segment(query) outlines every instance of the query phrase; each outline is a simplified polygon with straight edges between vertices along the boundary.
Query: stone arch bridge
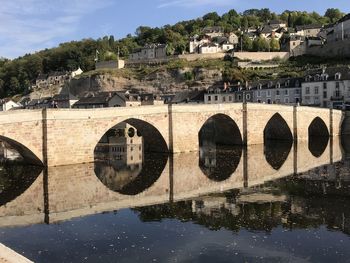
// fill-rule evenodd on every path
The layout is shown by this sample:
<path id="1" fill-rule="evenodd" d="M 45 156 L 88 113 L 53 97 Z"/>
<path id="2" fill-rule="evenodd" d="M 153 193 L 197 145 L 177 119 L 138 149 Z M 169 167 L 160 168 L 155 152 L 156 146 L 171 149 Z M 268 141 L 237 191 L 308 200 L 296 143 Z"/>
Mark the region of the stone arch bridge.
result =
<path id="1" fill-rule="evenodd" d="M 199 151 L 199 133 L 204 124 L 211 119 L 221 121 L 227 119 L 235 124 L 236 131 L 234 136 L 242 138 L 240 142 L 245 145 L 263 144 L 264 138 L 275 139 L 283 139 L 283 136 L 290 136 L 295 141 L 308 141 L 310 133 L 321 134 L 332 137 L 340 134 L 343 115 L 341 111 L 328 109 L 304 107 L 258 104 L 242 104 L 197 105 L 168 105 L 122 108 L 80 109 L 57 109 L 23 110 L 4 112 L 0 114 L 0 139 L 6 141 L 16 148 L 28 160 L 48 166 L 57 166 L 93 162 L 95 146 L 106 132 L 111 128 L 121 122 L 126 122 L 136 127 L 141 133 L 147 143 L 145 150 L 156 151 L 184 152 Z"/>

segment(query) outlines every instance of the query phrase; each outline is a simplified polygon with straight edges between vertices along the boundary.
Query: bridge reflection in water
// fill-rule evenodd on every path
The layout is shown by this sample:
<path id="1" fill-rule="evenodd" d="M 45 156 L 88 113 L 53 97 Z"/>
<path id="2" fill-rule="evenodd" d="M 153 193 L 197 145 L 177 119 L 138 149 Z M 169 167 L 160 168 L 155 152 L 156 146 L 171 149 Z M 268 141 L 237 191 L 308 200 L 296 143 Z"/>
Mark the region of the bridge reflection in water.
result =
<path id="1" fill-rule="evenodd" d="M 342 151 L 338 139 L 324 140 L 323 145 L 316 141 L 317 148 L 310 139 L 310 145 L 300 144 L 294 145 L 288 141 L 277 144 L 266 141 L 264 145 L 255 145 L 244 147 L 222 145 L 219 140 L 212 142 L 201 141 L 201 152 L 166 155 L 161 155 L 143 151 L 144 138 L 135 128 L 128 124 L 119 124 L 104 135 L 95 150 L 95 163 L 81 164 L 72 166 L 50 167 L 44 170 L 38 169 L 22 169 L 16 170 L 17 177 L 6 171 L 6 163 L 2 167 L 6 175 L 1 175 L 1 196 L 3 201 L 0 207 L 0 227 L 58 222 L 77 217 L 125 208 L 141 207 L 185 200 L 196 200 L 200 197 L 234 190 L 240 192 L 246 192 L 269 181 L 275 181 L 290 175 L 298 175 L 318 167 L 326 167 L 330 164 L 341 161 L 342 157 Z M 17 185 L 21 185 L 21 189 L 14 192 L 11 183 L 6 183 L 6 178 L 10 178 Z M 18 180 L 24 181 L 18 184 Z"/>

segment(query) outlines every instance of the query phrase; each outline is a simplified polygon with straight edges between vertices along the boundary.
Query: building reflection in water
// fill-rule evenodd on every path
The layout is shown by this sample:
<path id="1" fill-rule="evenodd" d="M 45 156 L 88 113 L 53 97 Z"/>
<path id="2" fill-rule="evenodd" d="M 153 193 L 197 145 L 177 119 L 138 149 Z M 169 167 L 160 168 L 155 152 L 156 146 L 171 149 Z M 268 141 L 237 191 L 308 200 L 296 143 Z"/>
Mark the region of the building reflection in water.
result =
<path id="1" fill-rule="evenodd" d="M 232 146 L 218 145 L 211 141 L 203 141 L 200 148 L 199 157 L 199 164 L 200 168 L 205 175 L 210 179 L 217 182 L 223 181 L 229 178 L 236 170 L 241 160 L 243 146 Z"/>
<path id="2" fill-rule="evenodd" d="M 12 147 L 8 143 L 0 141 L 0 207 L 11 201 L 15 199 L 28 189 L 37 178 L 41 172 L 42 172 L 43 168 L 39 166 L 29 165 L 25 163 L 25 159 Z"/>
<path id="3" fill-rule="evenodd" d="M 238 189 L 222 193 L 213 194 L 171 204 L 149 206 L 135 209 L 139 214 L 139 218 L 143 221 L 157 221 L 167 218 L 174 218 L 184 221 L 188 220 L 205 226 L 213 230 L 224 228 L 237 232 L 242 229 L 271 232 L 275 228 L 281 226 L 289 230 L 314 228 L 324 226 L 335 231 L 342 231 L 350 236 L 350 161 L 346 160 L 333 164 L 325 165 L 301 174 L 279 179 L 257 186 L 242 190 Z"/>
<path id="4" fill-rule="evenodd" d="M 160 176 L 166 164 L 168 156 L 167 154 L 159 154 L 144 152 L 144 143 L 142 135 L 137 129 L 129 124 L 123 122 L 110 129 L 101 139 L 95 149 L 95 172 L 100 181 L 106 186 L 113 191 L 128 195 L 135 195 L 142 192 L 153 184 Z"/>

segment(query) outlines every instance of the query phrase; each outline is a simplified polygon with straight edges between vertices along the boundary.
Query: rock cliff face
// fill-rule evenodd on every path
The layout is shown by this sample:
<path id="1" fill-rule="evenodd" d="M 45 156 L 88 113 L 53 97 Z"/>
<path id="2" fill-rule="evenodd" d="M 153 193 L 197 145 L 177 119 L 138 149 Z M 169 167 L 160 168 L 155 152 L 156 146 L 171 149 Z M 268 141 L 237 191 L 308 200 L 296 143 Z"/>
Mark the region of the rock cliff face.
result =
<path id="1" fill-rule="evenodd" d="M 194 69 L 188 68 L 183 69 L 169 70 L 156 70 L 150 73 L 139 76 L 140 77 L 134 76 L 126 77 L 116 76 L 112 73 L 106 73 L 90 76 L 84 76 L 74 79 L 70 82 L 70 92 L 75 95 L 82 96 L 90 92 L 105 91 L 140 91 L 158 93 L 167 93 L 190 89 L 205 89 L 222 81 L 222 74 L 220 69 L 210 69 L 198 68 Z"/>

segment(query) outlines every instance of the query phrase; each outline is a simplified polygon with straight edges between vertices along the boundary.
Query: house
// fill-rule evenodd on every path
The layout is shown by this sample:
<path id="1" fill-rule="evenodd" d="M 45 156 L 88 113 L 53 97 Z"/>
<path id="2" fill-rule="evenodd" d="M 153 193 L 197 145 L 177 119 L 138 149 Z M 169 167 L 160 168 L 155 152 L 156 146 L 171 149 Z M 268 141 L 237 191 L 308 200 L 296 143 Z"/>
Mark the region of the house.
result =
<path id="1" fill-rule="evenodd" d="M 308 25 L 296 26 L 295 31 L 296 29 L 296 35 L 307 37 L 317 37 L 318 35 L 321 31 L 323 27 L 322 25 L 318 24 L 312 24 Z"/>
<path id="2" fill-rule="evenodd" d="M 150 45 L 146 45 L 142 48 L 134 50 L 129 56 L 129 60 L 134 61 L 146 60 L 159 59 L 163 59 L 167 58 L 166 52 L 167 46 L 166 44 L 148 44 Z"/>
<path id="3" fill-rule="evenodd" d="M 52 101 L 54 109 L 55 108 L 71 108 L 73 104 L 77 102 L 79 99 L 75 96 L 70 93 L 66 93 L 68 94 L 58 94 L 54 96 L 53 97 Z"/>
<path id="4" fill-rule="evenodd" d="M 285 22 L 280 20 L 270 20 L 268 23 L 268 25 L 274 28 L 286 28 L 287 26 Z"/>
<path id="5" fill-rule="evenodd" d="M 235 95 L 234 91 L 229 88 L 227 83 L 225 83 L 223 87 L 217 87 L 209 88 L 205 94 L 204 95 L 204 103 L 207 104 L 214 104 L 231 103 L 235 102 Z"/>
<path id="6" fill-rule="evenodd" d="M 294 105 L 300 103 L 302 98 L 301 96 L 301 92 L 302 78 L 282 78 L 284 79 L 270 80 L 260 81 L 253 83 L 247 85 L 253 92 L 253 101 L 258 103 L 275 104 L 281 104 Z"/>
<path id="7" fill-rule="evenodd" d="M 302 84 L 302 101 L 303 105 L 308 105 L 325 107 L 334 108 L 340 108 L 346 105 L 350 105 L 350 71 L 349 67 L 343 66 L 345 67 L 331 67 L 310 71 L 307 73 L 303 83 Z"/>
<path id="8" fill-rule="evenodd" d="M 350 39 L 350 14 L 347 14 L 333 25 L 333 27 L 328 31 L 327 38 L 327 42 L 332 42 L 341 41 L 345 40 Z"/>
<path id="9" fill-rule="evenodd" d="M 39 109 L 48 108 L 52 108 L 53 106 L 52 98 L 50 97 L 45 97 L 38 99 L 34 99 L 28 102 L 26 106 L 24 107 L 27 109 Z"/>
<path id="10" fill-rule="evenodd" d="M 216 26 L 208 27 L 210 26 L 206 27 L 202 30 L 202 34 L 207 36 L 211 38 L 220 37 L 218 36 L 223 36 L 224 34 L 224 32 L 222 28 L 218 26 Z"/>
<path id="11" fill-rule="evenodd" d="M 3 99 L 1 100 L 0 101 L 0 111 L 6 111 L 16 108 L 21 107 L 21 105 L 17 103 L 10 99 Z"/>
<path id="12" fill-rule="evenodd" d="M 307 45 L 308 47 L 319 46 L 323 46 L 325 44 L 325 40 L 323 38 L 319 37 L 306 37 Z"/>
<path id="13" fill-rule="evenodd" d="M 47 87 L 48 85 L 48 80 L 47 82 L 48 75 L 46 74 L 39 74 L 37 78 L 36 77 L 36 81 L 35 85 L 38 87 Z"/>
<path id="14" fill-rule="evenodd" d="M 77 76 L 82 74 L 83 72 L 83 70 L 79 67 L 77 70 L 73 71 L 70 73 L 72 79 L 73 78 Z"/>
<path id="15" fill-rule="evenodd" d="M 195 90 L 193 91 L 185 91 L 176 93 L 174 97 L 172 98 L 171 103 L 173 104 L 190 103 L 194 104 L 195 103 L 203 103 L 204 101 L 204 97 L 205 91 L 203 90 Z"/>
<path id="16" fill-rule="evenodd" d="M 239 37 L 234 33 L 230 33 L 228 36 L 228 43 L 235 45 L 237 45 L 239 42 Z"/>
<path id="17" fill-rule="evenodd" d="M 127 92 L 126 93 L 118 92 L 101 92 L 96 94 L 90 94 L 86 97 L 79 99 L 74 105 L 73 103 L 73 108 L 94 108 L 115 107 L 130 107 L 141 106 L 141 100 L 139 94 L 131 94 Z"/>
<path id="18" fill-rule="evenodd" d="M 192 37 L 189 44 L 189 52 L 192 53 L 199 53 L 199 48 L 201 45 L 208 44 L 210 42 L 209 38 L 204 37 L 200 38 L 199 37 L 197 34 L 196 36 Z"/>
<path id="19" fill-rule="evenodd" d="M 284 51 L 289 52 L 291 57 L 300 56 L 305 54 L 306 52 L 307 46 L 307 42 L 305 37 L 303 36 L 293 35 L 288 38 L 282 43 L 282 48 L 280 48 Z"/>
<path id="20" fill-rule="evenodd" d="M 201 45 L 199 48 L 199 54 L 204 54 L 219 53 L 221 50 L 219 44 L 215 43 L 208 43 Z"/>
<path id="21" fill-rule="evenodd" d="M 66 72 L 60 72 L 56 71 L 58 72 L 53 72 L 48 75 L 47 80 L 48 85 L 63 85 L 64 83 L 70 79 L 70 77 L 68 73 Z"/>

